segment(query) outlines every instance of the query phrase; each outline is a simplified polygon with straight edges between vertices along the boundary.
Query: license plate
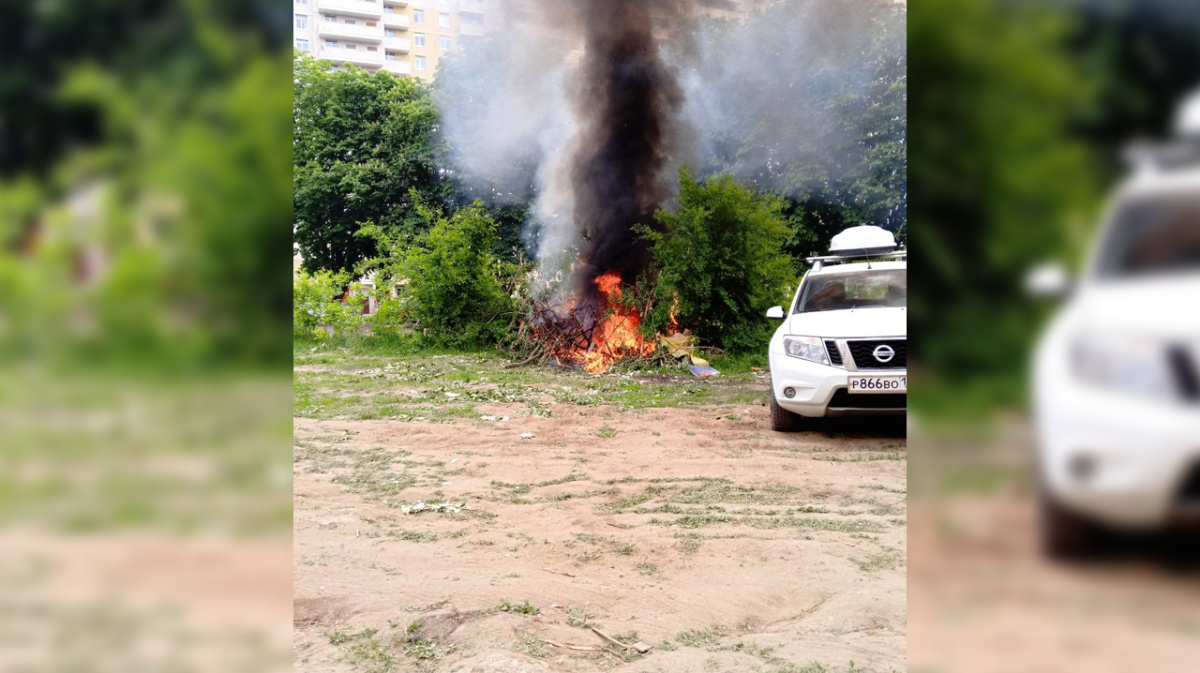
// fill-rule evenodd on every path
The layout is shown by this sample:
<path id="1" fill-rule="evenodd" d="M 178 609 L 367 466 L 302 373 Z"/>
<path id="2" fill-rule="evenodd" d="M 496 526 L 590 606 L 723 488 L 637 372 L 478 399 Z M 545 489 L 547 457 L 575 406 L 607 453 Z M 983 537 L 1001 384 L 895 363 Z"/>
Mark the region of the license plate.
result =
<path id="1" fill-rule="evenodd" d="M 906 393 L 907 381 L 907 376 L 852 376 L 848 378 L 849 392 L 857 394 L 884 393 Z"/>

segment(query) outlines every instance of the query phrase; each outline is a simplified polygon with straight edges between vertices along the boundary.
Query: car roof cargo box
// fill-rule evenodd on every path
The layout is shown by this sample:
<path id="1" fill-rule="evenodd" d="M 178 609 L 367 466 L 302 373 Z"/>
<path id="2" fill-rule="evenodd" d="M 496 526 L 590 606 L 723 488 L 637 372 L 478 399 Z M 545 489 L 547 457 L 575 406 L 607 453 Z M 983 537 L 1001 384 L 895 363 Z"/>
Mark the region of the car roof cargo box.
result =
<path id="1" fill-rule="evenodd" d="M 893 251 L 897 247 L 892 232 L 877 226 L 863 225 L 849 228 L 834 236 L 831 241 L 830 254 L 845 257 L 858 257 L 885 254 Z"/>
<path id="2" fill-rule="evenodd" d="M 841 262 L 857 259 L 872 258 L 907 259 L 907 250 L 897 250 L 894 235 L 886 229 L 877 226 L 861 225 L 846 229 L 832 238 L 830 246 L 830 255 L 809 257 L 806 261 L 814 265 L 813 270 L 820 270 L 826 263 Z"/>

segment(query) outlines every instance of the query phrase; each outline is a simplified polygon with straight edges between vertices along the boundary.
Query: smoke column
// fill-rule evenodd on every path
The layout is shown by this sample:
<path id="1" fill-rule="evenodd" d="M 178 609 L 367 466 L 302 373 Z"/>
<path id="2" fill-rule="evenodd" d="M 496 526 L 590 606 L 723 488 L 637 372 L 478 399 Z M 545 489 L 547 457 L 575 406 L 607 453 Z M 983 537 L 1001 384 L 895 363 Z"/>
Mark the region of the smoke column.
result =
<path id="1" fill-rule="evenodd" d="M 611 0 L 607 2 L 577 0 L 577 19 L 583 30 L 584 54 L 579 76 L 580 87 L 576 102 L 581 133 L 570 170 L 575 221 L 582 239 L 581 264 L 576 273 L 576 289 L 589 290 L 596 275 L 610 271 L 619 272 L 625 282 L 633 281 L 646 262 L 645 250 L 632 230 L 634 224 L 653 224 L 653 213 L 671 196 L 671 183 L 664 179 L 664 169 L 668 167 L 671 130 L 684 98 L 673 73 L 662 61 L 652 34 L 653 19 L 667 15 L 673 3 L 641 0 Z"/>
<path id="2" fill-rule="evenodd" d="M 524 241 L 539 263 L 539 287 L 564 299 L 588 299 L 596 274 L 615 270 L 628 282 L 645 266 L 646 252 L 629 229 L 637 222 L 654 226 L 653 211 L 670 206 L 675 194 L 675 166 L 687 160 L 701 177 L 724 171 L 752 187 L 802 197 L 870 169 L 868 150 L 881 130 L 904 136 L 903 104 L 895 115 L 871 121 L 871 137 L 848 122 L 890 108 L 874 105 L 890 95 L 904 97 L 904 9 L 890 0 L 777 0 L 743 23 L 688 23 L 698 9 L 694 0 L 502 0 L 491 2 L 501 16 L 524 17 L 501 36 L 486 37 L 453 56 L 459 63 L 439 73 L 442 118 L 458 179 L 492 203 L 533 201 Z M 903 174 L 878 179 L 885 187 L 903 195 Z M 654 31 L 668 22 L 666 45 L 656 44 Z M 895 212 L 905 212 L 902 198 Z"/>

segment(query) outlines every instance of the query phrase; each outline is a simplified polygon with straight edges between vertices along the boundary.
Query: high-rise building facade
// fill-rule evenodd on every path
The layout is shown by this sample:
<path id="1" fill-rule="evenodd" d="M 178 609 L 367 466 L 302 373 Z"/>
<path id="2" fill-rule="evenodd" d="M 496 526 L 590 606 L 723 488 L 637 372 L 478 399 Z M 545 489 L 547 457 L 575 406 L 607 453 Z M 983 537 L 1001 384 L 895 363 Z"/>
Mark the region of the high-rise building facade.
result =
<path id="1" fill-rule="evenodd" d="M 462 36 L 483 35 L 487 28 L 485 0 L 293 0 L 294 16 L 294 45 L 297 50 L 310 53 L 317 58 L 331 60 L 337 65 L 351 64 L 370 71 L 382 70 L 401 76 L 412 76 L 431 81 L 440 58 L 457 48 Z"/>
<path id="2" fill-rule="evenodd" d="M 384 70 L 399 76 L 412 76 L 428 81 L 432 79 L 440 59 L 460 46 L 462 40 L 497 30 L 519 33 L 525 30 L 553 33 L 564 22 L 565 0 L 294 0 L 294 46 L 299 50 L 334 62 L 336 66 L 352 64 L 370 71 Z M 679 10 L 671 12 L 676 19 L 654 16 L 654 32 L 657 39 L 668 39 L 677 27 L 674 22 L 699 15 L 743 21 L 750 13 L 763 9 L 772 0 L 676 0 Z"/>

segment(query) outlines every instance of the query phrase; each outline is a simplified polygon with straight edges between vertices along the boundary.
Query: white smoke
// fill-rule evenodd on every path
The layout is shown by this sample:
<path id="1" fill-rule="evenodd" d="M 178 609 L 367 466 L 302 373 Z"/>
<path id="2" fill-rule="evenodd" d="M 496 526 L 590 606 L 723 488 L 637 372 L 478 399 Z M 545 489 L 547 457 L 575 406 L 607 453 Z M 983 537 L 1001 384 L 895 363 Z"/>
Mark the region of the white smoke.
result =
<path id="1" fill-rule="evenodd" d="M 689 161 L 700 173 L 717 168 L 761 189 L 792 189 L 808 180 L 819 186 L 862 167 L 864 150 L 855 131 L 846 124 L 844 99 L 890 83 L 878 81 L 878 62 L 866 54 L 880 51 L 904 59 L 903 21 L 878 22 L 878 0 L 785 0 L 743 23 L 708 21 L 689 39 L 677 39 L 661 47 L 687 98 L 671 132 L 674 138 L 685 138 L 672 162 Z M 526 244 L 540 263 L 543 278 L 555 275 L 580 244 L 570 170 L 581 144 L 582 119 L 578 65 L 584 45 L 582 33 L 563 15 L 564 0 L 524 0 L 520 10 L 563 20 L 551 29 L 518 33 L 512 27 L 477 44 L 466 43 L 457 66 L 439 72 L 443 129 L 462 180 L 494 203 L 534 200 L 526 231 Z M 691 27 L 683 27 L 676 35 L 691 35 Z"/>

